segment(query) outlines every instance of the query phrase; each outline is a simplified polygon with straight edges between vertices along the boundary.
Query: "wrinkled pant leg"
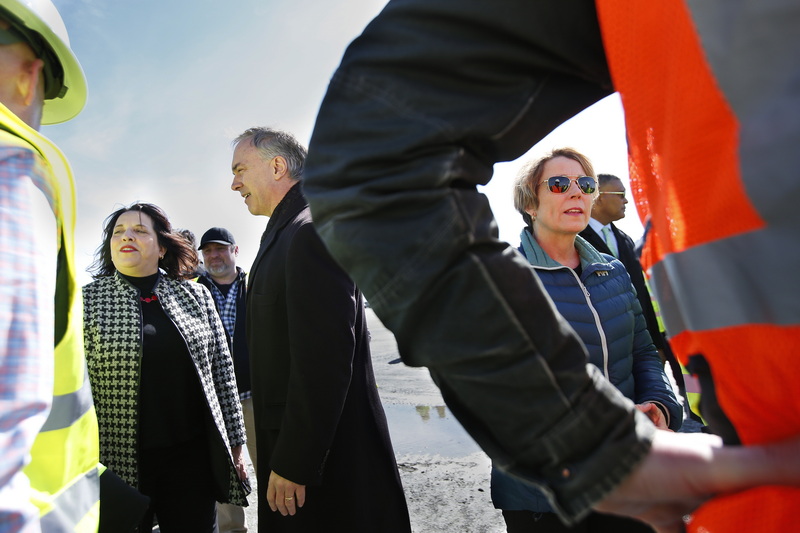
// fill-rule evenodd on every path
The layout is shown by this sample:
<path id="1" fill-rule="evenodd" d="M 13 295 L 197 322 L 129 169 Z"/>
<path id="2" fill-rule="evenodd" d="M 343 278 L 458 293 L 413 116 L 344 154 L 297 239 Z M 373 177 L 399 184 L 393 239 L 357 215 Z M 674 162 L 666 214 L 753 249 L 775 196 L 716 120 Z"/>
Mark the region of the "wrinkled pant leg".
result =
<path id="1" fill-rule="evenodd" d="M 531 268 L 509 244 L 500 242 L 488 201 L 475 187 L 489 181 L 494 162 L 516 158 L 560 123 L 612 91 L 592 2 L 582 1 L 555 2 L 451 0 L 403 0 L 391 2 L 347 51 L 323 101 L 310 144 L 304 186 L 318 230 L 329 249 L 365 293 L 380 318 L 395 334 L 405 363 L 427 366 L 453 413 L 500 467 L 541 487 L 567 520 L 580 516 L 619 482 L 648 451 L 653 429 L 617 391 L 586 364 L 586 354 L 577 336 L 558 314 Z"/>

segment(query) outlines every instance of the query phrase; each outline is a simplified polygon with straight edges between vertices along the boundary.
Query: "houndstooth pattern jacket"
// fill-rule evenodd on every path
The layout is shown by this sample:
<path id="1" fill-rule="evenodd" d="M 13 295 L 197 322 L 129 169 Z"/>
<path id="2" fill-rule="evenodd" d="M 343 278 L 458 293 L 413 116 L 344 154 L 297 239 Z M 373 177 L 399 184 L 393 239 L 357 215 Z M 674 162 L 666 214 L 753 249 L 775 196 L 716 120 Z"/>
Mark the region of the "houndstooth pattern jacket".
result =
<path id="1" fill-rule="evenodd" d="M 100 460 L 133 487 L 138 487 L 138 382 L 140 371 L 142 340 L 141 304 L 138 289 L 117 274 L 97 280 L 83 287 L 84 309 L 84 334 L 87 360 L 100 431 Z M 173 322 L 185 340 L 200 379 L 205 398 L 226 453 L 223 458 L 223 446 L 212 446 L 212 450 L 221 450 L 211 460 L 218 463 L 217 472 L 228 466 L 229 486 L 219 488 L 231 503 L 246 505 L 246 496 L 238 480 L 229 447 L 245 444 L 245 432 L 233 367 L 222 325 L 214 306 L 213 298 L 205 287 L 193 282 L 170 279 L 162 271 L 154 290 L 166 314 Z"/>

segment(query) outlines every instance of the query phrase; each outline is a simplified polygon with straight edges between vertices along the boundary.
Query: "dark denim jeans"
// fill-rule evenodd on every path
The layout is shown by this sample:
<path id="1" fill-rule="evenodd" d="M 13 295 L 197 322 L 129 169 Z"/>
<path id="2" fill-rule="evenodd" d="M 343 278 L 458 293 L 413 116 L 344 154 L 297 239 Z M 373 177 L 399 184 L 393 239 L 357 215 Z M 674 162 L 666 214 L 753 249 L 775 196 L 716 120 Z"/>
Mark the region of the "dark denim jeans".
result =
<path id="1" fill-rule="evenodd" d="M 348 49 L 323 101 L 309 148 L 305 187 L 318 231 L 332 253 L 362 289 L 379 317 L 395 333 L 404 363 L 428 367 L 452 412 L 499 467 L 541 487 L 565 519 L 574 520 L 612 489 L 648 451 L 654 427 L 597 372 L 586 365 L 586 353 L 579 339 L 556 311 L 532 269 L 510 245 L 498 240 L 496 226 L 487 200 L 475 187 L 490 180 L 494 162 L 517 158 L 559 124 L 612 91 L 593 3 L 587 0 L 393 0 Z"/>

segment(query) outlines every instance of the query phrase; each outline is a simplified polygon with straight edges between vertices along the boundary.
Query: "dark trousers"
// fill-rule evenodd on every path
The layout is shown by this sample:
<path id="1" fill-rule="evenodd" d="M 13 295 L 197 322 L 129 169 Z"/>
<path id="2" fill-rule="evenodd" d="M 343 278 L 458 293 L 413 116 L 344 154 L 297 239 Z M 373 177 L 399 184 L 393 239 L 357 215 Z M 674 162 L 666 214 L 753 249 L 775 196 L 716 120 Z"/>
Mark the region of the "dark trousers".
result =
<path id="1" fill-rule="evenodd" d="M 499 241 L 488 200 L 475 186 L 489 182 L 495 162 L 517 158 L 559 124 L 613 91 L 592 0 L 545 2 L 525 0 L 393 0 L 348 49 L 322 103 L 310 144 L 304 183 L 317 229 L 333 255 L 360 287 L 383 322 L 395 333 L 404 363 L 428 367 L 452 412 L 495 462 L 517 474 L 552 486 L 557 502 L 570 516 L 606 494 L 647 450 L 651 429 L 613 387 L 586 368 L 586 355 L 580 340 L 556 313 L 537 276 L 511 245 Z"/>
<path id="2" fill-rule="evenodd" d="M 173 447 L 142 451 L 140 463 L 140 491 L 151 498 L 151 504 L 143 519 L 139 529 L 140 533 L 149 533 L 152 529 L 154 514 L 158 522 L 161 533 L 217 533 L 216 518 L 216 504 L 213 491 L 213 484 L 208 446 L 203 438 Z"/>
<path id="3" fill-rule="evenodd" d="M 653 529 L 645 523 L 625 517 L 593 512 L 580 522 L 572 526 L 565 526 L 554 513 L 537 513 L 530 511 L 508 511 L 504 510 L 503 515 L 507 528 L 507 533 L 560 533 L 564 532 L 575 533 L 654 533 Z"/>

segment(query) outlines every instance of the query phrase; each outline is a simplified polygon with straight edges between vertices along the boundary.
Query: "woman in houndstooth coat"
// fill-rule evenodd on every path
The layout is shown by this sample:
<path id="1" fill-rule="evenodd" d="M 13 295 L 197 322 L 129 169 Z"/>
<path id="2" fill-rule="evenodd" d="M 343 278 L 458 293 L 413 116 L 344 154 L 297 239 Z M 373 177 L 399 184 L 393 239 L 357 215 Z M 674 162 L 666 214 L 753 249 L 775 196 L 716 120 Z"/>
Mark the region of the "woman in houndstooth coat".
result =
<path id="1" fill-rule="evenodd" d="M 84 334 L 88 367 L 100 428 L 100 460 L 120 477 L 152 500 L 139 531 L 151 531 L 154 513 L 163 533 L 174 531 L 213 532 L 216 520 L 215 501 L 246 505 L 245 472 L 241 454 L 245 436 L 232 362 L 222 326 L 209 291 L 200 284 L 182 279 L 197 263 L 196 251 L 178 234 L 174 233 L 163 210 L 151 204 L 137 204 L 114 211 L 106 221 L 103 241 L 92 268 L 95 280 L 84 288 Z"/>

